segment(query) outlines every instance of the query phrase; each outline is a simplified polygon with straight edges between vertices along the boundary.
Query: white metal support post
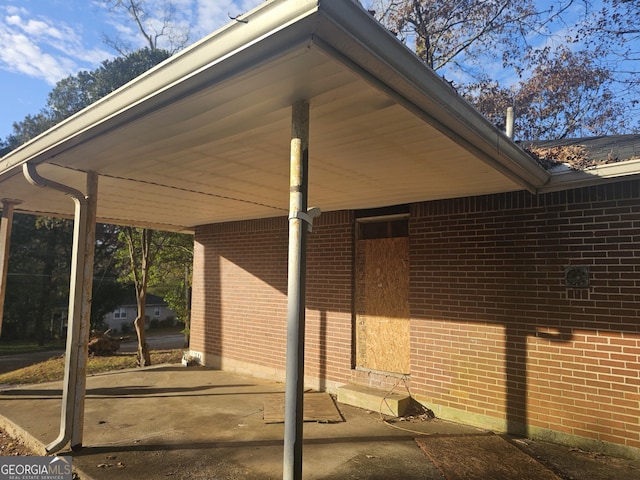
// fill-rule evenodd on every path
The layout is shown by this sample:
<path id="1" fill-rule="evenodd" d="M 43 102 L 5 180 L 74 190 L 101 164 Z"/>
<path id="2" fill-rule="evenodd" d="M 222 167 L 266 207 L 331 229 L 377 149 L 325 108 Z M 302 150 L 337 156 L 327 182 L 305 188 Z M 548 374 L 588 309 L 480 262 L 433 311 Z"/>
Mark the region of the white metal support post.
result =
<path id="1" fill-rule="evenodd" d="M 98 181 L 98 174 L 91 171 L 87 173 L 86 203 L 84 207 L 86 211 L 83 217 L 83 224 L 79 227 L 84 229 L 84 233 L 79 235 L 79 242 L 84 240 L 84 257 L 79 263 L 78 267 L 84 269 L 78 279 L 82 287 L 77 289 L 81 296 L 80 303 L 77 369 L 76 387 L 71 437 L 71 448 L 75 450 L 80 449 L 82 445 L 84 418 L 86 385 L 86 374 L 88 359 L 88 345 L 90 334 L 90 325 L 94 260 L 96 233 L 96 220 Z"/>
<path id="2" fill-rule="evenodd" d="M 10 247 L 11 232 L 12 228 L 14 206 L 21 203 L 21 200 L 2 199 L 2 212 L 0 220 L 0 266 L 1 270 L 0 277 L 0 335 L 2 332 L 2 328 L 7 276 Z"/>
<path id="3" fill-rule="evenodd" d="M 86 384 L 86 369 L 88 353 L 88 343 L 95 235 L 95 221 L 97 198 L 97 175 L 94 171 L 87 174 L 87 196 L 75 189 L 44 178 L 39 175 L 34 165 L 26 163 L 23 167 L 23 172 L 27 180 L 35 186 L 55 189 L 68 195 L 74 200 L 75 208 L 69 302 L 68 327 L 66 346 L 62 406 L 59 436 L 45 448 L 49 453 L 61 450 L 70 441 L 73 450 L 81 448 L 84 413 L 84 400 Z"/>

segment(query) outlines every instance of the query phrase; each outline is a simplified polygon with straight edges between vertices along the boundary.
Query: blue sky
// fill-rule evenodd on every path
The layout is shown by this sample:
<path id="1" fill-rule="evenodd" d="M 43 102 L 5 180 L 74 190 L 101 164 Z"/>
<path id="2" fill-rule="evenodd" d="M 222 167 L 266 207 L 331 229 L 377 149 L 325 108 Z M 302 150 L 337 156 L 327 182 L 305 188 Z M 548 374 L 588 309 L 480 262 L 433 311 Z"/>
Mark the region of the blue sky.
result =
<path id="1" fill-rule="evenodd" d="M 124 18 L 110 13 L 99 0 L 0 0 L 0 106 L 0 138 L 5 138 L 12 130 L 13 122 L 19 121 L 29 114 L 36 114 L 45 106 L 47 96 L 57 81 L 82 70 L 93 70 L 104 60 L 115 56 L 116 52 L 102 41 L 102 36 L 118 37 L 140 47 L 144 46 L 141 36 L 135 31 L 132 23 Z M 172 0 L 179 9 L 178 21 L 190 28 L 190 40 L 195 41 L 230 21 L 228 16 L 243 13 L 259 4 L 262 0 Z M 160 4 L 164 3 L 154 0 L 149 3 Z"/>
<path id="2" fill-rule="evenodd" d="M 145 46 L 142 37 L 129 18 L 109 12 L 105 5 L 105 0 L 0 0 L 0 107 L 0 140 L 12 132 L 12 124 L 22 120 L 27 114 L 37 114 L 46 104 L 47 96 L 57 81 L 82 70 L 93 70 L 104 60 L 116 56 L 117 52 L 106 45 L 102 39 L 104 35 L 129 42 L 134 49 Z M 243 13 L 260 4 L 263 0 L 170 0 L 178 9 L 177 23 L 179 28 L 190 30 L 190 41 L 194 42 L 230 21 L 230 17 Z M 513 72 L 504 70 L 501 63 L 496 61 L 483 65 L 486 71 L 508 85 L 519 81 Z M 448 80 L 461 81 L 460 72 L 446 71 Z M 546 41 L 555 41 L 562 36 L 562 26 L 555 25 L 556 34 Z M 162 5 L 165 0 L 147 0 L 148 5 Z M 151 12 L 151 22 L 160 17 L 160 12 Z M 364 5 L 372 4 L 372 0 L 361 0 Z M 583 6 L 578 2 L 573 8 L 580 10 Z"/>

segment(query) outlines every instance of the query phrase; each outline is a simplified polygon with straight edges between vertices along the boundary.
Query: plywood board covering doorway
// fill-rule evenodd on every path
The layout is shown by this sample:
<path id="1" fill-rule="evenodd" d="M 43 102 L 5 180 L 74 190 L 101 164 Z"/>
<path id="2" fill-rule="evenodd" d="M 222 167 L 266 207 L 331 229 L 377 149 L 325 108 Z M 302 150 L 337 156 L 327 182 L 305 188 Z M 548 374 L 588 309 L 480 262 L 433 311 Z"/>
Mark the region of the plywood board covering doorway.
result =
<path id="1" fill-rule="evenodd" d="M 409 270 L 409 239 L 405 237 L 357 240 L 356 251 L 356 367 L 379 371 L 406 374 L 410 373 Z"/>

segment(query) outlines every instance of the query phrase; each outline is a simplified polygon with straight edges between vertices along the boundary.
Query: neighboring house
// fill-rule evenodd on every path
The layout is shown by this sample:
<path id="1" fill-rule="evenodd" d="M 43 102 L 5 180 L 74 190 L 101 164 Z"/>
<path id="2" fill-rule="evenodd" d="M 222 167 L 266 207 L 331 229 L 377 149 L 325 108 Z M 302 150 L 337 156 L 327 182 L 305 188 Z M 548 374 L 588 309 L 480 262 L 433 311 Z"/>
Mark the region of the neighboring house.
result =
<path id="1" fill-rule="evenodd" d="M 80 239 L 90 238 L 91 225 L 82 223 L 94 212 L 98 221 L 195 233 L 190 352 L 208 366 L 281 380 L 293 369 L 287 359 L 288 288 L 306 287 L 306 331 L 303 379 L 307 386 L 335 392 L 351 383 L 383 391 L 406 390 L 444 419 L 640 458 L 640 165 L 637 135 L 613 138 L 605 161 L 584 160 L 576 170 L 566 166 L 546 168 L 486 120 L 355 2 L 340 0 L 273 0 L 262 5 L 0 160 L 3 219 L 6 210 L 74 216 Z M 287 262 L 303 245 L 288 231 L 308 220 L 288 203 L 307 188 L 288 179 L 301 167 L 309 176 L 309 205 L 323 208 L 307 237 L 306 264 L 306 282 L 296 280 Z M 73 286 L 82 285 L 85 264 L 78 254 Z M 599 139 L 582 141 L 581 155 L 596 153 Z M 545 166 L 552 155 L 536 151 Z"/>
<path id="2" fill-rule="evenodd" d="M 133 330 L 133 323 L 137 315 L 137 306 L 135 297 L 126 298 L 122 304 L 104 317 L 104 322 L 108 328 L 115 332 L 120 332 L 125 333 Z M 146 321 L 145 326 L 146 330 L 157 324 L 171 322 L 175 324 L 176 318 L 175 313 L 170 309 L 165 301 L 160 297 L 148 293 L 146 297 L 145 314 Z"/>

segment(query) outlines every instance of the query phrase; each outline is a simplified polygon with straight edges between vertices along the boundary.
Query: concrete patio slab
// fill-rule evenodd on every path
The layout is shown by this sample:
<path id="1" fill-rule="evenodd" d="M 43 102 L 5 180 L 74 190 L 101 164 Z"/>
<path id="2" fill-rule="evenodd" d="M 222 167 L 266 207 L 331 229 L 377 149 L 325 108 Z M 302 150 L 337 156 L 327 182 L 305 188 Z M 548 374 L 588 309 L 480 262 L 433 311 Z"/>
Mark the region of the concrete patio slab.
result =
<path id="1" fill-rule="evenodd" d="M 282 464 L 284 425 L 264 423 L 262 415 L 265 396 L 284 391 L 283 384 L 200 367 L 162 366 L 153 368 L 121 371 L 88 377 L 83 448 L 77 452 L 59 452 L 73 456 L 73 464 L 81 479 L 152 479 L 156 478 L 191 479 L 259 479 L 282 478 Z M 304 478 L 377 478 L 442 479 L 441 475 L 417 446 L 414 439 L 419 433 L 473 433 L 478 429 L 440 421 L 406 424 L 413 432 L 390 427 L 382 422 L 378 414 L 340 404 L 339 408 L 346 421 L 339 423 L 304 423 Z M 5 389 L 0 396 L 1 427 L 30 440 L 31 445 L 43 451 L 44 446 L 58 435 L 61 400 L 61 382 Z"/>

